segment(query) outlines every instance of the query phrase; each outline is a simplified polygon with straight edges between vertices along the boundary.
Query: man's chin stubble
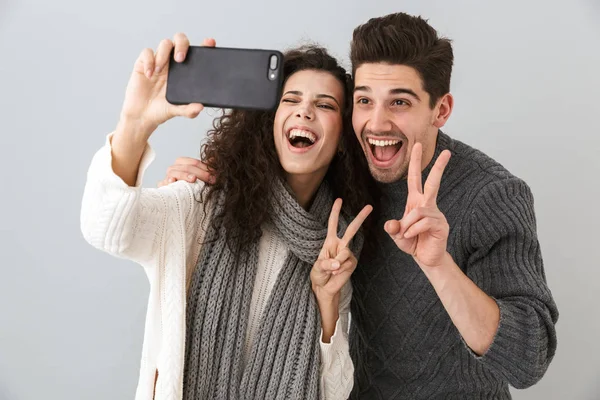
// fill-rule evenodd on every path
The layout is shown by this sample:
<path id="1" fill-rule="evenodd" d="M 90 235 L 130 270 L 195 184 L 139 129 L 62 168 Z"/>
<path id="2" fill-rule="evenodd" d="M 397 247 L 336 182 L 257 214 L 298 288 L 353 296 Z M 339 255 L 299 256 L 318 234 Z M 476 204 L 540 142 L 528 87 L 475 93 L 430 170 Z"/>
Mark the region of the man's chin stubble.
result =
<path id="1" fill-rule="evenodd" d="M 389 172 L 388 171 L 384 172 L 371 164 L 369 166 L 371 175 L 377 182 L 386 184 L 395 182 L 406 178 L 406 170 L 400 174 Z"/>

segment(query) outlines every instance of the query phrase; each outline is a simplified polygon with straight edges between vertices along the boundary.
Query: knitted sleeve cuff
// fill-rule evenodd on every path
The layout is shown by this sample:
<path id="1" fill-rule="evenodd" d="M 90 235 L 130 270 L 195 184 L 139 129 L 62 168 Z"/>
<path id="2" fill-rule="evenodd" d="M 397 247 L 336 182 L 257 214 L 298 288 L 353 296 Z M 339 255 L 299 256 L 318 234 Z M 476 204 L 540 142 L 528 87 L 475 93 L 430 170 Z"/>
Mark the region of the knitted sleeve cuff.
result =
<path id="1" fill-rule="evenodd" d="M 499 300 L 494 298 L 500 309 L 500 319 L 498 328 L 492 343 L 486 352 L 481 357 L 475 353 L 463 342 L 473 356 L 493 371 L 499 374 L 513 386 L 518 389 L 529 387 L 539 381 L 547 369 L 546 355 L 549 350 L 540 344 L 540 338 L 544 338 L 543 325 L 531 307 L 515 305 L 510 301 Z"/>
<path id="2" fill-rule="evenodd" d="M 102 177 L 105 182 L 109 182 L 119 186 L 128 186 L 118 175 L 117 177 L 112 168 L 112 149 L 111 142 L 115 132 L 111 132 L 106 138 L 105 144 L 98 152 L 94 158 L 93 166 L 93 171 Z M 155 153 L 149 144 L 147 144 L 141 159 L 136 183 L 135 187 L 140 187 L 143 181 L 143 177 L 148 167 L 155 158 Z"/>
<path id="3" fill-rule="evenodd" d="M 347 315 L 341 314 L 336 324 L 334 333 L 329 343 L 324 343 L 321 338 L 320 342 L 322 368 L 326 370 L 334 363 L 349 356 L 349 346 L 347 333 L 343 332 L 342 326 L 347 326 L 342 319 L 348 319 Z M 321 336 L 322 338 L 322 329 L 321 331 Z"/>
<path id="4" fill-rule="evenodd" d="M 348 319 L 348 314 L 340 314 L 334 334 L 331 338 L 330 343 L 320 343 L 321 353 L 321 400 L 347 400 L 353 387 L 354 379 L 354 368 L 349 351 L 348 338 L 347 334 L 342 327 L 347 326 L 343 319 Z"/>

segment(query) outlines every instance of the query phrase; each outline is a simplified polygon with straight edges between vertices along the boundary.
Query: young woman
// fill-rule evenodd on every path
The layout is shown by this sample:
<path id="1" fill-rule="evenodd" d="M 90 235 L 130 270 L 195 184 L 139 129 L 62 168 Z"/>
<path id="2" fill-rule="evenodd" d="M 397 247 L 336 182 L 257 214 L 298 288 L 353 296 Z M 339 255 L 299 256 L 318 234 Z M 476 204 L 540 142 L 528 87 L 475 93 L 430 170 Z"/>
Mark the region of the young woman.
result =
<path id="1" fill-rule="evenodd" d="M 361 225 L 371 211 L 361 190 L 371 179 L 366 166 L 352 161 L 363 158 L 350 126 L 351 86 L 348 75 L 322 47 L 304 47 L 286 53 L 284 64 L 284 89 L 276 112 L 231 111 L 218 118 L 201 153 L 211 169 L 220 172 L 210 185 L 181 181 L 156 189 L 140 189 L 143 175 L 154 154 L 147 141 L 159 125 L 176 116 L 196 117 L 203 105 L 173 106 L 166 101 L 165 92 L 169 58 L 174 47 L 175 61 L 183 62 L 190 42 L 180 33 L 173 40 L 163 40 L 156 51 L 145 49 L 136 63 L 128 85 L 119 124 L 93 159 L 88 174 L 81 212 L 81 227 L 87 242 L 100 249 L 142 264 L 151 284 L 139 381 L 135 399 L 346 399 L 353 385 L 353 367 L 348 353 L 347 332 L 351 290 L 349 279 L 362 246 Z M 212 39 L 202 45 L 214 46 Z"/>

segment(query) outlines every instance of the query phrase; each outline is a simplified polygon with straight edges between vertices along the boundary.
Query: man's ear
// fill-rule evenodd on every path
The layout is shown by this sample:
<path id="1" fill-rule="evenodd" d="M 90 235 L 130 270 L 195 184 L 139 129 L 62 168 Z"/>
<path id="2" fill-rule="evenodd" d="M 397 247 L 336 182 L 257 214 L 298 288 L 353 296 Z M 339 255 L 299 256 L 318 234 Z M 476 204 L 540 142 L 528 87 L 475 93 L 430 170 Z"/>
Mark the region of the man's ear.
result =
<path id="1" fill-rule="evenodd" d="M 436 111 L 434 115 L 433 125 L 438 128 L 443 127 L 449 118 L 452 112 L 454 103 L 453 97 L 449 92 L 439 99 L 435 108 Z"/>

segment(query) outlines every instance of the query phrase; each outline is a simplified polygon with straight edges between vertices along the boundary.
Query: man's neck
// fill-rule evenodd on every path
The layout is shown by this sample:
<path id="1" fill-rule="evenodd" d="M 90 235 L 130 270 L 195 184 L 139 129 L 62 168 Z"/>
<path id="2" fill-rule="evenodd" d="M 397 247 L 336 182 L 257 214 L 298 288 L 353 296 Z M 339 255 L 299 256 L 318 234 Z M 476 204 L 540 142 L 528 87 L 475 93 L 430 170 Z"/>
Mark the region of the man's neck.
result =
<path id="1" fill-rule="evenodd" d="M 435 132 L 431 132 L 428 136 L 430 138 L 426 143 L 422 143 L 424 150 L 422 157 L 421 170 L 423 171 L 433 164 L 432 163 L 436 150 L 438 143 L 439 135 L 441 131 L 438 129 L 436 129 Z"/>

